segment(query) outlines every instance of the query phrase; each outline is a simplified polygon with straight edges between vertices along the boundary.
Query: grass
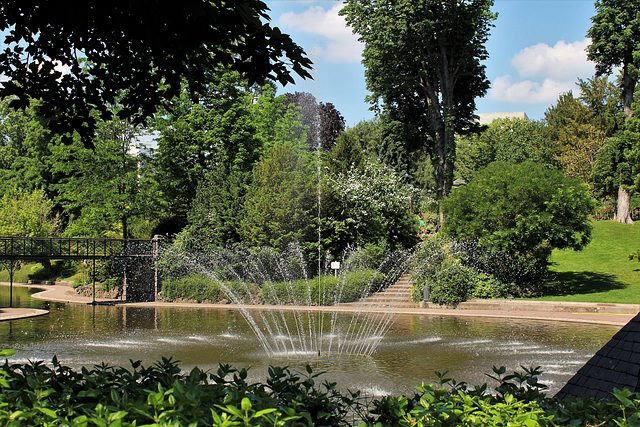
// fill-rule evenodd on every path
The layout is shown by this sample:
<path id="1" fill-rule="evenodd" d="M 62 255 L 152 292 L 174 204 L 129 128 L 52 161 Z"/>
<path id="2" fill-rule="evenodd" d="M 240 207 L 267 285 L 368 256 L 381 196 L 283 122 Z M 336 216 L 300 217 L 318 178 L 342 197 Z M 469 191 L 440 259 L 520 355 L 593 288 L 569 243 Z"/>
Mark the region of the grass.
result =
<path id="1" fill-rule="evenodd" d="M 552 255 L 551 268 L 552 280 L 550 284 L 554 289 L 540 300 L 613 303 L 629 303 L 640 304 L 640 263 L 637 259 L 630 260 L 628 255 L 640 249 L 640 225 L 626 225 L 611 221 L 599 221 L 593 223 L 592 242 L 583 251 L 555 250 Z"/>
<path id="2" fill-rule="evenodd" d="M 27 283 L 29 279 L 48 280 L 67 280 L 76 273 L 77 268 L 71 263 L 54 260 L 52 263 L 52 268 L 53 272 L 47 271 L 43 265 L 39 263 L 24 263 L 21 268 L 14 270 L 13 283 Z M 0 262 L 0 282 L 9 282 L 8 261 Z"/>

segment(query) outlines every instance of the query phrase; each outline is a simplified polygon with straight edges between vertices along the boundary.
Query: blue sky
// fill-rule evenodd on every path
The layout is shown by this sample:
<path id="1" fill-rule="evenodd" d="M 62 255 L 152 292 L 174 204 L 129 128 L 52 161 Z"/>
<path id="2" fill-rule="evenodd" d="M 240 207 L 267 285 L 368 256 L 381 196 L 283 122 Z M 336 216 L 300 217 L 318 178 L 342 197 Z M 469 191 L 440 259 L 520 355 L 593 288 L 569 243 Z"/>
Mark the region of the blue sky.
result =
<path id="1" fill-rule="evenodd" d="M 495 0 L 493 11 L 499 13 L 487 45 L 490 58 L 485 62 L 487 75 L 491 83 L 491 89 L 484 98 L 477 100 L 477 113 L 524 111 L 531 119 L 540 120 L 547 109 L 554 104 L 561 93 L 575 89 L 576 79 L 593 77 L 595 66 L 586 59 L 585 47 L 590 43 L 585 34 L 591 25 L 590 19 L 595 13 L 593 0 Z M 313 93 L 318 101 L 333 103 L 345 118 L 347 126 L 353 126 L 361 120 L 374 117 L 364 99 L 367 93 L 364 78 L 364 67 L 360 64 L 362 47 L 338 13 L 341 7 L 340 0 L 265 0 L 270 9 L 271 23 L 279 27 L 303 47 L 315 64 L 313 81 L 298 80 L 295 86 L 290 85 L 279 89 L 279 93 L 300 91 Z"/>

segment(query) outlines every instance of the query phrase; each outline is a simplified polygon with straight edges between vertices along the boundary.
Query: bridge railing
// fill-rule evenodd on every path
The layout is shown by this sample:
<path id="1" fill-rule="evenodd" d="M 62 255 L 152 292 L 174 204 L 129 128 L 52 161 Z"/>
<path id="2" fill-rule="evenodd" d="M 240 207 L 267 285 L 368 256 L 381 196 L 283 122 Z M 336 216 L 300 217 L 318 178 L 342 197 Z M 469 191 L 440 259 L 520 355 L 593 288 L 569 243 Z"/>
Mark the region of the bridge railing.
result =
<path id="1" fill-rule="evenodd" d="M 131 239 L 72 238 L 52 237 L 0 237 L 0 259 L 67 259 L 71 258 L 78 259 L 98 259 L 116 257 L 153 257 L 153 240 Z"/>

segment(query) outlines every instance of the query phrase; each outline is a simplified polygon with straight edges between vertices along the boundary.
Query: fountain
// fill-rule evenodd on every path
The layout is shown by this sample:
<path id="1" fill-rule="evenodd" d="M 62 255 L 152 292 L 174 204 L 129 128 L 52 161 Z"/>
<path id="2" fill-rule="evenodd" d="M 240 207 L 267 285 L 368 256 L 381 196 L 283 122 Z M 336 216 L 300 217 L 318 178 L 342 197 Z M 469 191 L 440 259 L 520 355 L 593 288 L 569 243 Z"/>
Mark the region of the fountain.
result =
<path id="1" fill-rule="evenodd" d="M 95 306 L 47 302 L 30 299 L 26 288 L 16 288 L 16 306 L 50 309 L 48 316 L 0 323 L 0 339 L 5 347 L 18 350 L 9 362 L 18 363 L 41 360 L 48 363 L 55 354 L 62 364 L 78 369 L 104 363 L 114 366 L 130 366 L 129 360 L 141 360 L 147 367 L 164 356 L 180 361 L 180 367 L 188 371 L 193 367 L 215 371 L 219 363 L 230 364 L 237 368 L 250 368 L 248 381 L 263 381 L 270 365 L 286 365 L 295 371 L 303 372 L 309 363 L 316 372 L 325 372 L 322 378 L 353 390 L 361 390 L 369 396 L 413 393 L 416 383 L 438 381 L 434 371 L 449 372 L 448 376 L 472 384 L 482 384 L 488 380 L 484 374 L 491 372 L 493 366 L 505 366 L 508 371 L 519 370 L 521 366 L 541 366 L 544 373 L 539 379 L 550 387 L 549 396 L 558 391 L 594 353 L 612 337 L 619 328 L 614 326 L 597 326 L 562 322 L 402 314 L 394 317 L 372 355 L 359 357 L 333 356 L 283 359 L 266 357 L 265 351 L 239 310 L 222 307 L 184 307 L 178 303 L 169 307 Z M 354 313 L 335 313 L 336 330 L 347 330 Z M 8 287 L 0 287 L 0 303 L 8 301 Z M 282 315 L 294 325 L 293 312 L 283 311 Z"/>
<path id="2" fill-rule="evenodd" d="M 326 273 L 313 278 L 308 274 L 306 262 L 299 248 L 293 246 L 283 253 L 267 248 L 251 249 L 229 248 L 206 251 L 191 248 L 187 250 L 179 244 L 165 249 L 160 263 L 165 274 L 173 279 L 194 274 L 202 276 L 215 283 L 248 323 L 269 358 L 294 358 L 311 359 L 373 354 L 396 316 L 393 310 L 376 311 L 374 306 L 363 304 L 352 310 L 350 322 L 337 322 L 337 315 L 346 308 L 339 303 L 346 301 L 358 301 L 393 284 L 405 273 L 410 255 L 410 251 L 397 251 L 388 256 L 376 269 L 371 269 L 359 250 L 346 251 L 340 262 L 341 268 L 334 275 Z M 346 289 L 355 275 L 360 275 L 360 290 L 354 295 L 353 289 Z"/>

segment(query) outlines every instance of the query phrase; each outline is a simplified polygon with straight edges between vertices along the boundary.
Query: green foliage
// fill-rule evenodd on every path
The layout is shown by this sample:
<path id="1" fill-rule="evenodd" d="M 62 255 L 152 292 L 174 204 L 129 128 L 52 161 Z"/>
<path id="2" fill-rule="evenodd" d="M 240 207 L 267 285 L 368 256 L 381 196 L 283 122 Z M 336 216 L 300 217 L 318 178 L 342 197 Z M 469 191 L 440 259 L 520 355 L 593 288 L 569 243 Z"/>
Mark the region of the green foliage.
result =
<path id="1" fill-rule="evenodd" d="M 576 250 L 583 248 L 590 241 L 591 225 L 588 219 L 595 205 L 585 184 L 578 180 L 564 177 L 560 171 L 547 169 L 540 165 L 528 162 L 517 164 L 495 162 L 476 175 L 474 181 L 453 191 L 442 206 L 447 220 L 444 225 L 445 233 L 458 239 L 477 240 L 480 245 L 506 252 L 515 257 L 529 258 L 540 267 L 546 267 L 552 248 L 570 248 Z"/>
<path id="2" fill-rule="evenodd" d="M 287 95 L 276 96 L 276 88 L 271 85 L 266 85 L 253 95 L 258 100 L 248 107 L 256 130 L 256 135 L 262 142 L 263 149 L 262 154 L 266 155 L 273 147 L 287 145 L 303 151 L 308 151 L 309 147 L 305 144 L 309 133 L 309 127 L 304 124 L 304 119 L 301 108 L 293 103 L 287 103 Z"/>
<path id="3" fill-rule="evenodd" d="M 113 117 L 112 105 L 119 103 L 123 107 L 117 114 L 119 118 L 130 119 L 138 125 L 155 114 L 158 107 L 180 93 L 185 79 L 195 97 L 212 77 L 227 68 L 241 73 L 248 79 L 249 85 L 271 79 L 283 84 L 292 83 L 294 73 L 303 78 L 310 77 L 311 62 L 300 47 L 278 28 L 270 26 L 267 5 L 259 0 L 241 0 L 233 2 L 186 2 L 178 6 L 169 1 L 158 3 L 152 8 L 144 1 L 117 0 L 109 5 L 98 1 L 75 2 L 67 11 L 34 0 L 7 0 L 2 4 L 2 32 L 12 31 L 4 41 L 5 47 L 0 56 L 0 73 L 7 78 L 0 91 L 0 96 L 17 95 L 14 106 L 26 107 L 31 99 L 42 99 L 41 111 L 52 121 L 51 129 L 62 135 L 77 131 L 89 146 L 96 126 L 96 110 L 102 119 L 109 120 Z M 82 52 L 82 60 L 78 60 L 78 52 Z"/>
<path id="4" fill-rule="evenodd" d="M 438 373 L 438 383 L 418 385 L 413 395 L 387 396 L 369 402 L 358 392 L 340 392 L 336 383 L 320 380 L 321 373 L 316 373 L 307 365 L 305 373 L 295 373 L 287 368 L 270 367 L 264 382 L 247 383 L 247 369 L 237 370 L 221 364 L 215 372 L 204 372 L 197 368 L 185 372 L 173 360 L 164 358 L 148 368 L 132 360 L 130 368 L 114 367 L 103 364 L 77 371 L 62 364 L 54 357 L 50 365 L 40 362 L 10 364 L 7 360 L 0 368 L 0 423 L 7 425 L 86 425 L 133 427 L 139 425 L 176 426 L 351 426 L 511 426 L 527 426 L 608 425 L 633 426 L 639 423 L 640 394 L 615 388 L 608 400 L 598 400 L 592 397 L 572 398 L 559 401 L 545 397 L 546 386 L 538 382 L 539 368 L 523 368 L 523 372 L 506 373 L 504 368 L 494 368 L 489 377 L 496 383 L 493 395 L 486 384 L 471 387 Z M 17 353 L 11 350 L 0 350 L 0 357 L 9 357 Z"/>
<path id="5" fill-rule="evenodd" d="M 588 59 L 595 62 L 597 75 L 610 75 L 615 67 L 620 67 L 622 72 L 621 87 L 622 103 L 627 117 L 631 116 L 631 110 L 636 84 L 640 76 L 640 58 L 638 46 L 640 39 L 640 6 L 633 0 L 597 0 L 595 3 L 596 15 L 592 17 L 593 24 L 587 33 L 591 40 L 591 44 L 587 47 Z"/>
<path id="6" fill-rule="evenodd" d="M 114 289 L 118 289 L 122 287 L 123 283 L 123 281 L 121 277 L 113 277 L 103 281 L 100 285 L 101 289 L 106 292 L 108 292 Z"/>
<path id="7" fill-rule="evenodd" d="M 52 147 L 51 161 L 53 165 L 53 170 L 61 179 L 53 186 L 57 194 L 56 201 L 62 205 L 72 220 L 65 234 L 77 237 L 99 237 L 128 238 L 132 237 L 129 228 L 131 218 L 149 215 L 150 199 L 153 195 L 149 179 L 139 167 L 139 158 L 131 154 L 142 131 L 129 123 L 116 119 L 112 121 L 97 123 L 96 149 L 87 149 L 78 139 L 72 144 Z"/>
<path id="8" fill-rule="evenodd" d="M 411 279 L 413 283 L 412 298 L 416 303 L 423 298 L 423 286 L 429 286 L 431 290 L 430 301 L 440 305 L 455 306 L 471 298 L 496 298 L 506 296 L 507 286 L 492 276 L 489 268 L 479 269 L 480 265 L 472 254 L 467 251 L 465 245 L 455 241 L 436 237 L 424 240 L 416 249 L 412 261 L 411 268 L 412 272 Z"/>
<path id="9" fill-rule="evenodd" d="M 460 177 L 467 182 L 473 181 L 474 173 L 484 168 L 494 161 L 501 161 L 511 163 L 521 163 L 525 161 L 530 161 L 542 164 L 548 167 L 553 167 L 555 163 L 553 151 L 543 134 L 544 128 L 541 122 L 533 122 L 523 119 L 507 119 L 495 119 L 482 133 L 459 137 L 457 144 L 457 157 L 456 170 Z"/>
<path id="10" fill-rule="evenodd" d="M 43 190 L 37 189 L 30 191 L 15 188 L 4 193 L 0 199 L 0 235 L 5 236 L 36 237 L 48 237 L 53 235 L 56 231 L 58 221 L 52 212 L 53 203 L 47 198 Z"/>
<path id="11" fill-rule="evenodd" d="M 24 110 L 15 110 L 9 106 L 13 98 L 5 98 L 0 101 L 0 193 L 5 193 L 15 188 L 32 191 L 38 188 L 44 189 L 49 197 L 50 185 L 54 180 L 50 165 L 47 159 L 50 153 L 48 146 L 52 139 L 44 121 L 36 113 L 38 102 L 34 101 Z"/>
<path id="12" fill-rule="evenodd" d="M 252 285 L 248 283 L 236 281 L 222 282 L 200 274 L 192 274 L 190 275 L 178 278 L 169 277 L 163 278 L 161 296 L 166 301 L 188 301 L 217 303 L 223 300 L 237 302 L 248 302 L 253 300 L 258 289 L 256 285 Z M 232 293 L 239 298 L 239 301 L 234 301 L 229 293 Z"/>
<path id="13" fill-rule="evenodd" d="M 221 193 L 215 201 L 221 203 L 212 216 L 223 220 L 223 230 L 235 217 L 232 213 L 234 196 L 239 197 L 242 203 L 243 190 L 242 186 L 247 184 L 249 179 L 245 174 L 249 173 L 261 152 L 263 142 L 256 134 L 257 121 L 250 113 L 251 93 L 243 88 L 246 83 L 238 73 L 224 72 L 211 78 L 198 97 L 194 99 L 186 85 L 179 95 L 171 101 L 167 112 L 155 120 L 155 129 L 159 133 L 158 148 L 153 155 L 152 162 L 161 204 L 164 208 L 163 216 L 176 219 L 184 225 L 189 214 L 193 226 L 211 229 L 202 212 L 219 205 L 210 203 L 204 193 L 202 198 L 195 198 L 199 187 L 206 193 L 210 185 L 221 185 Z M 227 175 L 233 175 L 229 181 L 219 178 Z"/>
<path id="14" fill-rule="evenodd" d="M 365 160 L 365 155 L 359 142 L 350 132 L 343 132 L 337 140 L 337 144 L 330 152 L 327 161 L 329 172 L 334 175 L 345 174 L 354 169 L 363 172 Z"/>
<path id="15" fill-rule="evenodd" d="M 380 289 L 385 279 L 385 275 L 374 270 L 355 270 L 336 277 L 329 275 L 307 280 L 297 280 L 290 282 L 270 282 L 263 285 L 259 300 L 268 304 L 303 305 L 316 304 L 326 306 L 341 303 L 352 302 L 367 296 Z"/>
<path id="16" fill-rule="evenodd" d="M 335 426 L 346 425 L 347 409 L 355 402 L 355 398 L 345 396 L 335 390 L 335 384 L 326 382 L 316 386 L 316 376 L 309 367 L 305 376 L 295 374 L 285 368 L 270 368 L 265 383 L 247 383 L 247 370 L 236 370 L 221 364 L 215 373 L 203 372 L 197 368 L 183 373 L 175 361 L 164 358 L 153 366 L 145 367 L 139 362 L 132 362 L 130 369 L 101 365 L 76 371 L 61 365 L 54 356 L 51 368 L 41 362 L 11 365 L 7 362 L 2 366 L 0 386 L 0 423 L 11 425 L 119 425 L 124 426 L 147 425 L 180 426 L 186 425 L 197 426 L 215 425 L 288 426 L 317 425 Z"/>
<path id="17" fill-rule="evenodd" d="M 608 197 L 616 199 L 618 195 L 619 188 L 622 187 L 629 191 L 640 192 L 640 162 L 633 158 L 634 150 L 639 140 L 638 135 L 630 132 L 620 132 L 616 136 L 606 139 L 602 147 L 597 153 L 594 164 L 593 173 L 593 183 L 596 197 L 600 199 L 604 199 Z"/>
<path id="18" fill-rule="evenodd" d="M 363 170 L 353 168 L 344 173 L 330 176 L 329 189 L 323 193 L 323 218 L 327 219 L 323 228 L 323 237 L 335 240 L 327 242 L 325 247 L 334 255 L 340 254 L 349 243 L 362 247 L 372 243 L 390 251 L 400 248 L 411 247 L 417 243 L 418 219 L 409 211 L 409 202 L 413 188 L 390 167 L 373 160 L 366 160 Z"/>
<path id="19" fill-rule="evenodd" d="M 488 55 L 484 45 L 488 38 L 492 20 L 497 16 L 490 11 L 493 2 L 489 0 L 431 2 L 397 1 L 392 4 L 383 0 L 348 0 L 340 13 L 365 45 L 363 54 L 367 87 L 372 94 L 369 98 L 376 108 L 382 106 L 389 119 L 398 129 L 394 134 L 403 136 L 402 141 L 413 141 L 413 147 L 420 147 L 419 153 L 429 154 L 436 173 L 438 199 L 442 199 L 452 188 L 455 157 L 455 135 L 475 128 L 475 98 L 485 94 L 489 85 L 482 62 Z"/>
<path id="20" fill-rule="evenodd" d="M 622 124 L 619 116 L 621 109 L 618 90 L 605 76 L 585 80 L 579 79 L 580 96 L 574 97 L 572 92 L 565 93 L 560 96 L 556 104 L 548 109 L 545 114 L 546 130 L 546 137 L 555 147 L 556 156 L 565 174 L 570 177 L 579 177 L 591 187 L 593 179 L 593 172 L 596 155 L 603 145 L 606 139 L 614 135 Z"/>
<path id="21" fill-rule="evenodd" d="M 250 246 L 269 246 L 282 250 L 292 243 L 311 241 L 313 234 L 312 225 L 314 221 L 316 200 L 315 173 L 312 172 L 310 159 L 306 151 L 288 144 L 274 146 L 260 162 L 255 165 L 252 182 L 248 190 L 244 208 L 244 216 L 240 222 L 242 241 Z"/>

